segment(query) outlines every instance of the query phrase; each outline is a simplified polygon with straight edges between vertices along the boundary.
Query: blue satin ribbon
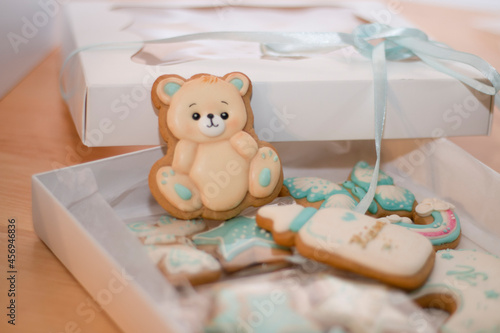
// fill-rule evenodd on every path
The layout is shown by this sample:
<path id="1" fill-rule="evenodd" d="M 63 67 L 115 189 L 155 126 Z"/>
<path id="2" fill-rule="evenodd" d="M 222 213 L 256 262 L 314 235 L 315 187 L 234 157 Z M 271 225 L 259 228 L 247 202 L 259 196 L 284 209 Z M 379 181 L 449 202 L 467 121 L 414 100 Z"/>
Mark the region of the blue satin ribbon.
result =
<path id="1" fill-rule="evenodd" d="M 281 56 L 313 56 L 314 54 L 331 52 L 352 45 L 360 54 L 372 60 L 374 86 L 375 144 L 377 158 L 369 189 L 364 198 L 360 201 L 355 210 L 361 213 L 365 213 L 373 199 L 375 193 L 379 172 L 381 157 L 380 153 L 386 113 L 387 87 L 387 79 L 386 60 L 395 61 L 417 58 L 436 70 L 452 77 L 478 91 L 488 95 L 496 95 L 500 89 L 500 74 L 487 62 L 475 55 L 454 50 L 441 43 L 429 40 L 427 35 L 418 29 L 410 28 L 394 28 L 384 24 L 375 23 L 358 26 L 351 34 L 334 32 L 213 32 L 191 34 L 168 38 L 133 42 L 93 44 L 74 50 L 64 61 L 60 74 L 60 86 L 63 99 L 67 97 L 62 85 L 62 78 L 63 72 L 70 59 L 80 52 L 92 49 L 101 49 L 120 48 L 145 44 L 161 44 L 205 40 L 227 40 L 243 42 L 255 42 L 260 44 L 263 53 Z M 449 61 L 468 65 L 479 71 L 492 84 L 489 85 L 458 72 L 445 65 Z M 380 40 L 376 46 L 369 42 Z"/>

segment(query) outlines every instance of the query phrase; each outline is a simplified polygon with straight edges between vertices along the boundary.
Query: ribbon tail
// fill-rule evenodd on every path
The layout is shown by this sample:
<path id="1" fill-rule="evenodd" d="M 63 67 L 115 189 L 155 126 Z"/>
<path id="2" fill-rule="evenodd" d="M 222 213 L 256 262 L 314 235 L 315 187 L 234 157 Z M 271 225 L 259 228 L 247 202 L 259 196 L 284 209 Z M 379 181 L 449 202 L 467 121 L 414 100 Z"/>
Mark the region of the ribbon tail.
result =
<path id="1" fill-rule="evenodd" d="M 365 214 L 372 202 L 375 194 L 379 176 L 381 155 L 381 144 L 386 115 L 387 97 L 387 74 L 386 67 L 385 42 L 381 42 L 373 49 L 372 58 L 372 62 L 374 81 L 374 103 L 375 119 L 374 123 L 375 129 L 375 141 L 376 155 L 377 159 L 374 168 L 372 177 L 369 188 L 366 194 L 355 208 L 356 212 Z"/>
<path id="2" fill-rule="evenodd" d="M 393 41 L 397 44 L 409 49 L 419 58 L 424 62 L 433 68 L 458 80 L 485 94 L 491 95 L 495 95 L 500 88 L 500 76 L 494 67 L 479 57 L 468 53 L 455 51 L 455 50 L 435 45 L 437 43 L 419 40 L 415 38 L 401 38 Z M 492 87 L 468 76 L 462 74 L 438 62 L 436 59 L 443 59 L 448 61 L 452 61 L 470 66 L 478 71 L 491 82 Z"/>

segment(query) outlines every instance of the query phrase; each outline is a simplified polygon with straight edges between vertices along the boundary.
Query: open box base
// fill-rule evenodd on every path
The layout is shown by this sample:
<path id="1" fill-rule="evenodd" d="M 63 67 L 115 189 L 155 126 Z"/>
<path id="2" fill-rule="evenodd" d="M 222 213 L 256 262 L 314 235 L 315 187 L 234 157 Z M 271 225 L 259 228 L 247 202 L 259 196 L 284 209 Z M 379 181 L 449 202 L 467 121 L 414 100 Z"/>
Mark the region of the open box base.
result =
<path id="1" fill-rule="evenodd" d="M 126 221 L 165 213 L 152 197 L 147 184 L 147 175 L 152 164 L 164 155 L 164 148 L 155 148 L 53 171 L 32 176 L 33 218 L 36 233 L 94 298 L 112 295 L 112 300 L 102 306 L 124 332 L 183 332 L 194 327 L 186 322 L 195 319 L 194 314 L 186 314 L 179 304 L 180 298 L 177 290 L 171 286 L 149 259 L 141 244 L 127 229 Z M 497 201 L 500 194 L 500 176 L 446 139 L 433 140 L 384 140 L 382 152 L 383 159 L 382 170 L 394 178 L 395 184 L 407 188 L 415 194 L 417 201 L 430 197 L 436 197 L 453 203 L 462 224 L 462 239 L 458 248 L 472 248 L 500 255 L 500 225 L 497 221 L 500 211 Z M 355 163 L 362 159 L 373 163 L 373 141 L 342 141 L 338 142 L 301 142 L 276 144 L 284 166 L 285 177 L 304 176 L 317 176 L 337 182 L 344 181 Z M 117 285 L 122 287 L 116 294 Z"/>

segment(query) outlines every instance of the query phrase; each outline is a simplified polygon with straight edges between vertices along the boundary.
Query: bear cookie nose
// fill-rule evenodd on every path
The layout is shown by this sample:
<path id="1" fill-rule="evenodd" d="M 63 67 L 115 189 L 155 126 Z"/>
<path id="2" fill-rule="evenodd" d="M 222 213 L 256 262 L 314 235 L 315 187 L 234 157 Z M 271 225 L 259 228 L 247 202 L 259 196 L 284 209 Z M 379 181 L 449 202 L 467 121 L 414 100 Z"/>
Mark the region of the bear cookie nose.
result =
<path id="1" fill-rule="evenodd" d="M 198 123 L 198 127 L 201 133 L 208 137 L 216 137 L 224 133 L 226 128 L 225 124 L 223 120 L 220 116 L 210 113 L 205 116 L 201 118 L 200 122 Z"/>

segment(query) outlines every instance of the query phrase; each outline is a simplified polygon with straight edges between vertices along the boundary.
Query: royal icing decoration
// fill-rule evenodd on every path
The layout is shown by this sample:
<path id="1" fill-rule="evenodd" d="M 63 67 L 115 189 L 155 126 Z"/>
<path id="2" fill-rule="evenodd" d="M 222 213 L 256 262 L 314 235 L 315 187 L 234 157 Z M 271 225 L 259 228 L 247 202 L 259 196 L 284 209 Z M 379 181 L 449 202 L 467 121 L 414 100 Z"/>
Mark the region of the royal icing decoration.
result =
<path id="1" fill-rule="evenodd" d="M 332 195 L 325 199 L 325 200 L 320 207 L 321 208 L 343 208 L 347 209 L 354 210 L 357 204 L 357 201 L 355 200 L 348 194 L 338 193 L 340 194 L 336 194 Z"/>
<path id="2" fill-rule="evenodd" d="M 245 256 L 246 260 L 251 260 L 245 263 L 241 262 L 241 266 L 248 266 L 252 264 L 265 262 L 278 261 L 279 256 L 271 250 L 275 249 L 281 256 L 286 255 L 291 255 L 288 249 L 275 243 L 269 232 L 257 226 L 254 218 L 249 218 L 240 216 L 224 222 L 219 226 L 206 232 L 198 234 L 193 237 L 193 242 L 197 245 L 217 245 L 219 254 L 225 263 L 231 264 L 233 262 L 237 262 L 240 257 L 249 251 L 256 251 L 264 249 L 264 251 L 259 252 L 263 256 Z"/>
<path id="3" fill-rule="evenodd" d="M 379 218 L 377 220 L 387 223 L 400 223 L 413 224 L 413 222 L 410 218 L 404 217 L 394 214 L 388 216 Z M 404 224 L 401 225 L 404 226 Z"/>
<path id="4" fill-rule="evenodd" d="M 305 199 L 310 203 L 322 201 L 320 208 L 336 207 L 339 208 L 354 209 L 358 202 L 362 200 L 366 194 L 373 174 L 373 167 L 369 166 L 366 162 L 358 162 L 354 167 L 350 176 L 350 180 L 344 182 L 340 185 L 334 183 L 330 181 L 315 177 L 300 177 L 288 178 L 284 180 L 284 184 L 291 196 L 295 199 Z M 378 181 L 373 200 L 368 207 L 368 211 L 371 215 L 378 216 L 383 216 L 384 211 L 395 212 L 408 212 L 405 214 L 411 215 L 415 201 L 414 195 L 406 189 L 393 185 L 393 179 L 381 171 Z"/>
<path id="5" fill-rule="evenodd" d="M 327 208 L 318 210 L 297 206 L 269 206 L 260 208 L 257 217 L 257 222 L 263 227 L 268 225 L 259 222 L 272 220 L 271 232 L 284 232 L 285 228 L 296 233 L 295 244 L 300 254 L 311 259 L 329 264 L 335 267 L 351 270 L 353 266 L 361 269 L 354 270 L 399 286 L 410 289 L 419 286 L 425 279 L 432 267 L 432 259 L 434 251 L 430 243 L 425 237 L 396 225 L 383 222 L 374 218 L 345 209 L 335 208 Z M 399 280 L 388 278 L 384 280 L 386 276 L 393 277 L 408 277 Z M 418 275 L 418 282 L 412 279 Z"/>
<path id="6" fill-rule="evenodd" d="M 397 211 L 402 210 L 412 212 L 415 199 L 414 195 L 406 189 L 393 185 L 381 185 L 377 186 L 374 197 L 375 201 L 385 210 L 390 211 Z"/>
<path id="7" fill-rule="evenodd" d="M 295 310 L 292 303 L 293 295 L 289 292 L 282 289 L 273 289 L 269 290 L 270 286 L 265 284 L 252 286 L 255 288 L 228 288 L 220 290 L 216 295 L 214 303 L 216 314 L 209 322 L 205 328 L 205 332 L 249 332 L 278 333 L 301 332 L 319 333 L 323 331 L 314 323 L 303 316 Z"/>
<path id="8" fill-rule="evenodd" d="M 184 274 L 199 274 L 205 271 L 220 271 L 220 265 L 216 259 L 204 252 L 192 247 L 184 245 L 175 245 L 163 246 L 151 245 L 146 247 L 148 253 L 153 262 L 159 266 L 167 275 Z"/>
<path id="9" fill-rule="evenodd" d="M 436 253 L 435 267 L 426 284 L 412 295 L 422 306 L 442 309 L 452 313 L 441 328 L 442 332 L 464 333 L 469 332 L 500 332 L 500 259 L 492 255 L 472 250 L 443 250 Z"/>
<path id="10" fill-rule="evenodd" d="M 455 206 L 450 203 L 440 200 L 436 198 L 426 198 L 420 203 L 419 203 L 415 209 L 415 212 L 421 217 L 426 217 L 431 215 L 433 211 L 446 211 L 451 210 L 452 212 L 455 208 Z"/>
<path id="11" fill-rule="evenodd" d="M 205 74 L 196 75 L 187 80 L 175 75 L 164 75 L 158 78 L 153 86 L 152 95 L 154 105 L 159 109 L 159 122 L 160 132 L 168 146 L 167 154 L 153 166 L 150 173 L 149 182 L 152 193 L 159 203 L 172 215 L 182 218 L 192 218 L 200 216 L 215 219 L 224 219 L 231 218 L 250 205 L 263 205 L 273 200 L 281 190 L 282 173 L 281 162 L 273 147 L 257 138 L 253 129 L 253 114 L 250 106 L 251 82 L 244 74 L 235 72 L 222 77 Z"/>
<path id="12" fill-rule="evenodd" d="M 165 244 L 178 242 L 179 238 L 188 236 L 202 231 L 206 229 L 206 225 L 204 221 L 200 219 L 190 220 L 180 220 L 163 214 L 157 221 L 152 222 L 135 222 L 127 225 L 130 230 L 145 244 Z"/>
<path id="13" fill-rule="evenodd" d="M 342 209 L 324 209 L 317 212 L 315 216 L 305 224 L 298 234 L 302 242 L 306 245 L 313 248 L 319 247 L 329 253 L 333 253 L 363 266 L 392 275 L 398 275 L 411 276 L 419 272 L 428 260 L 433 251 L 428 240 L 412 232 L 406 232 L 400 227 L 383 223 L 368 216 Z M 420 251 L 415 251 L 416 247 Z"/>
<path id="14" fill-rule="evenodd" d="M 366 194 L 366 191 L 362 188 L 358 186 L 353 182 L 351 181 L 345 181 L 342 185 L 344 188 L 349 189 L 353 196 L 355 197 L 360 201 L 363 199 Z M 378 207 L 375 202 L 376 201 L 372 201 L 369 206 L 368 208 L 368 212 L 372 214 L 376 214 L 378 211 Z"/>
<path id="15" fill-rule="evenodd" d="M 457 246 L 461 231 L 459 219 L 453 211 L 455 207 L 451 204 L 437 199 L 425 199 L 417 205 L 414 195 L 408 190 L 393 184 L 393 178 L 382 172 L 379 177 L 373 200 L 367 210 L 369 215 L 380 217 L 381 221 L 396 224 L 418 233 L 428 238 L 436 250 Z M 354 210 L 358 202 L 362 200 L 366 194 L 374 169 L 365 162 L 358 162 L 353 169 L 348 180 L 339 185 L 329 181 L 314 177 L 296 178 L 285 179 L 284 185 L 293 198 L 298 200 L 306 198 L 309 203 L 321 201 L 320 209 L 327 208 L 341 208 Z M 297 201 L 301 204 L 308 205 L 302 201 Z M 389 214 L 393 211 L 397 214 Z"/>
<path id="16" fill-rule="evenodd" d="M 374 168 L 364 161 L 359 161 L 354 167 L 351 173 L 350 178 L 352 182 L 366 191 L 368 191 L 373 174 Z M 393 185 L 393 179 L 385 173 L 383 171 L 379 171 L 379 173 L 377 185 Z"/>
<path id="17" fill-rule="evenodd" d="M 306 198 L 310 202 L 314 202 L 324 200 L 328 197 L 334 194 L 341 193 L 348 195 L 350 194 L 340 186 L 330 181 L 323 179 L 315 177 L 294 177 L 292 178 L 288 178 L 284 180 L 284 184 L 288 189 L 290 193 L 293 197 L 297 199 Z"/>
<path id="18" fill-rule="evenodd" d="M 434 246 L 439 246 L 454 242 L 460 237 L 461 231 L 460 223 L 458 217 L 453 213 L 454 206 L 446 202 L 434 198 L 432 199 L 424 199 L 415 209 L 416 216 L 415 221 L 419 217 L 432 217 L 432 223 L 428 224 L 410 224 L 402 222 L 397 222 L 396 224 L 418 233 L 429 239 Z"/>

